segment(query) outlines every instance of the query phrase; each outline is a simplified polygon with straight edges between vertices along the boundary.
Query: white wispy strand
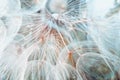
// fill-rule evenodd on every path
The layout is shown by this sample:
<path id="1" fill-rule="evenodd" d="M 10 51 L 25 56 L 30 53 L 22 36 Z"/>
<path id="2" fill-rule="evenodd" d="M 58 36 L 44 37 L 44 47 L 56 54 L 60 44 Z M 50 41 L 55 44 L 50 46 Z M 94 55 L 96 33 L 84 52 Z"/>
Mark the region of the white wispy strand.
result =
<path id="1" fill-rule="evenodd" d="M 110 0 L 100 0 L 100 2 L 97 0 L 58 0 L 60 1 L 54 0 L 0 0 L 0 80 L 118 80 L 120 75 L 120 61 L 119 63 L 120 57 L 120 52 L 119 48 L 120 43 L 119 40 L 120 34 L 119 21 L 119 17 L 105 18 L 106 14 L 109 9 L 113 6 Z M 105 4 L 103 9 L 96 5 L 97 2 L 101 3 L 108 2 L 110 4 Z M 96 13 L 102 11 L 104 13 Z M 120 15 L 115 15 L 118 16 Z"/>

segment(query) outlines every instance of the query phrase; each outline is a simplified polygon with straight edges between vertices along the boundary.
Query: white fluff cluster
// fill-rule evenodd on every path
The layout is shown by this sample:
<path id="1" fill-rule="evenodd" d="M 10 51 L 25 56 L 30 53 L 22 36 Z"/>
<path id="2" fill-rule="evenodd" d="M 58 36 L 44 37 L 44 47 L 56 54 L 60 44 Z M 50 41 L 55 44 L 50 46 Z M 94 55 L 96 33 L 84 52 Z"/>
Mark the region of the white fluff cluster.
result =
<path id="1" fill-rule="evenodd" d="M 0 80 L 119 80 L 120 78 L 120 61 L 119 63 L 120 57 L 120 27 L 119 18 L 120 20 L 119 11 L 119 1 L 117 1 L 117 10 L 114 10 L 114 0 L 0 0 Z M 110 10 L 113 10 L 110 14 Z"/>

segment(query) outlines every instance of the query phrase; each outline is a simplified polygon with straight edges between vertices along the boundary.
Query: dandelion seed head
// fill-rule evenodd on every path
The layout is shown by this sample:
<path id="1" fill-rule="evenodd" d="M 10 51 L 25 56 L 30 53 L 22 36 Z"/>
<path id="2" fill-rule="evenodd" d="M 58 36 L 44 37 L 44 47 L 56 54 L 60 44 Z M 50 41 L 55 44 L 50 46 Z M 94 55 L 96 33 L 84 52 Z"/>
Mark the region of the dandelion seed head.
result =
<path id="1" fill-rule="evenodd" d="M 119 79 L 120 71 L 119 73 L 120 68 L 119 55 L 119 18 L 116 14 L 110 18 L 105 16 L 107 11 L 111 10 L 113 0 L 110 1 L 106 0 L 96 1 L 98 0 L 58 0 L 60 1 L 52 0 L 9 0 L 0 1 L 0 40 L 0 76 L 1 80 L 115 80 Z M 109 4 L 102 4 L 106 2 Z"/>

